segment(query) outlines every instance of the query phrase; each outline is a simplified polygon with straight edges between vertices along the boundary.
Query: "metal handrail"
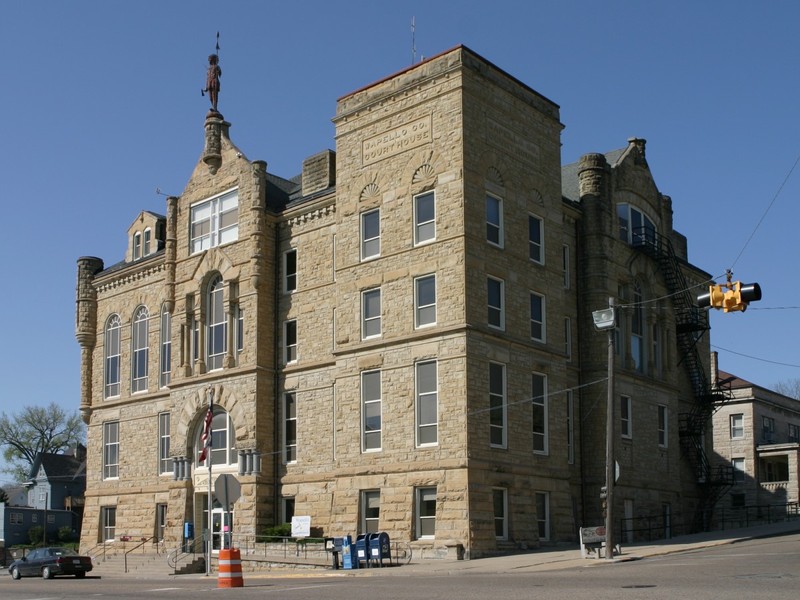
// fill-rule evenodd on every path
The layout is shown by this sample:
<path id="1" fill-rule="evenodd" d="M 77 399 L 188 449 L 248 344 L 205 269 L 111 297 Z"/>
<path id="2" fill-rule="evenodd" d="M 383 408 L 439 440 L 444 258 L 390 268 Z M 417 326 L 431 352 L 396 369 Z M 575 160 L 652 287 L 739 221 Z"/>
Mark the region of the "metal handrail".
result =
<path id="1" fill-rule="evenodd" d="M 124 572 L 127 573 L 128 572 L 127 559 L 128 555 L 149 542 L 156 540 L 156 536 L 152 536 L 148 538 L 142 538 L 140 542 L 129 550 L 124 552 Z M 156 554 L 161 554 L 158 540 L 155 544 L 156 550 Z"/>

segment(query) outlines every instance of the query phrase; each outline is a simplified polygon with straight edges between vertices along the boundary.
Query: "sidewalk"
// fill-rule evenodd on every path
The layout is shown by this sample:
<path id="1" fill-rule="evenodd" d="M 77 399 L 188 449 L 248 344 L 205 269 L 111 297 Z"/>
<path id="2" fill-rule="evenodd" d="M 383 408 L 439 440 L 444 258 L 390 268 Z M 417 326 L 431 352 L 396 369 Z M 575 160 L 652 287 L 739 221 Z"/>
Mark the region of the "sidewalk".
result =
<path id="1" fill-rule="evenodd" d="M 745 528 L 708 532 L 678 537 L 668 540 L 662 540 L 622 546 L 620 556 L 615 556 L 613 560 L 589 558 L 583 559 L 579 548 L 544 550 L 506 556 L 457 561 L 444 561 L 432 560 L 416 561 L 394 568 L 379 568 L 357 571 L 361 573 L 368 572 L 372 575 L 405 575 L 414 573 L 437 574 L 456 574 L 461 572 L 486 573 L 531 572 L 586 566 L 595 567 L 680 552 L 734 543 L 745 540 L 783 535 L 793 533 L 800 533 L 800 520 L 795 520 Z"/>

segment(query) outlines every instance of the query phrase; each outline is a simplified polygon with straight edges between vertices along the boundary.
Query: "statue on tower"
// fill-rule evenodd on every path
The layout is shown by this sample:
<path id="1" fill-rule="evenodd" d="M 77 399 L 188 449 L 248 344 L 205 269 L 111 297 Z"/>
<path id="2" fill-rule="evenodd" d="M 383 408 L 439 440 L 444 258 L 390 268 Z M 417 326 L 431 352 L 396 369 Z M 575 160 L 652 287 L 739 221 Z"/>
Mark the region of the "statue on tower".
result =
<path id="1" fill-rule="evenodd" d="M 206 88 L 201 92 L 204 96 L 206 91 L 208 92 L 213 110 L 217 112 L 218 96 L 220 88 L 221 69 L 219 66 L 219 58 L 217 54 L 211 54 L 208 59 L 209 65 L 207 72 Z"/>

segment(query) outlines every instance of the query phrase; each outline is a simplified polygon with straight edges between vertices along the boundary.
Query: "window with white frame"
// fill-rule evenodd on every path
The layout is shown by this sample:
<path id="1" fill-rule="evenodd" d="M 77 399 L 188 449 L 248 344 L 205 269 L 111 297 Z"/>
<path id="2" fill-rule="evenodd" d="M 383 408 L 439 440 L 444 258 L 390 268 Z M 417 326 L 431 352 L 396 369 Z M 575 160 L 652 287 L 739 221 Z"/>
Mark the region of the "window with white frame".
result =
<path id="1" fill-rule="evenodd" d="M 9 525 L 22 525 L 24 521 L 23 513 L 19 512 L 9 512 Z"/>
<path id="2" fill-rule="evenodd" d="M 238 454 L 234 446 L 236 438 L 234 424 L 228 412 L 215 404 L 211 425 L 211 441 L 210 456 L 212 466 L 238 465 Z M 203 420 L 199 421 L 195 437 L 195 457 L 197 457 L 197 465 L 208 466 L 208 459 L 202 463 L 198 460 L 202 446 Z"/>
<path id="3" fill-rule="evenodd" d="M 171 378 L 171 314 L 164 308 L 162 307 L 160 327 L 160 357 L 159 380 L 159 386 L 163 388 L 169 386 Z"/>
<path id="4" fill-rule="evenodd" d="M 489 411 L 490 445 L 493 447 L 505 448 L 507 443 L 507 414 L 506 391 L 506 366 L 499 363 L 489 363 Z"/>
<path id="5" fill-rule="evenodd" d="M 151 245 L 152 231 L 150 228 L 146 228 L 143 233 L 143 256 L 147 256 L 151 254 Z"/>
<path id="6" fill-rule="evenodd" d="M 574 411 L 574 407 L 573 390 L 566 390 L 566 397 L 567 423 L 567 450 L 568 464 L 574 464 L 575 460 L 575 449 L 574 420 L 575 416 Z"/>
<path id="7" fill-rule="evenodd" d="M 543 230 L 544 224 L 543 220 L 539 217 L 535 215 L 529 214 L 528 219 L 529 241 L 529 257 L 531 261 L 540 264 L 544 264 L 544 234 Z"/>
<path id="8" fill-rule="evenodd" d="M 504 235 L 503 228 L 503 203 L 502 199 L 487 192 L 486 199 L 486 235 L 487 241 L 491 244 L 499 247 L 503 247 L 503 239 Z"/>
<path id="9" fill-rule="evenodd" d="M 380 208 L 360 214 L 361 240 L 361 259 L 364 260 L 376 257 L 380 255 L 381 248 L 380 217 Z"/>
<path id="10" fill-rule="evenodd" d="M 632 419 L 631 408 L 632 410 L 631 399 L 629 396 L 622 395 L 620 398 L 620 418 L 621 434 L 623 438 L 632 438 Z"/>
<path id="11" fill-rule="evenodd" d="M 284 323 L 284 363 L 289 364 L 297 361 L 297 320 L 289 320 Z"/>
<path id="12" fill-rule="evenodd" d="M 237 361 L 244 348 L 244 310 L 240 303 L 237 303 L 235 307 L 235 322 L 236 326 L 235 333 L 235 345 Z"/>
<path id="13" fill-rule="evenodd" d="M 438 398 L 437 361 L 430 361 L 420 362 L 415 365 L 416 375 L 415 379 L 416 393 L 417 437 L 416 442 L 418 446 L 431 445 L 438 443 Z"/>
<path id="14" fill-rule="evenodd" d="M 645 363 L 644 352 L 644 317 L 643 298 L 641 289 L 638 284 L 634 286 L 633 295 L 633 305 L 630 309 L 632 314 L 631 323 L 630 349 L 634 364 L 635 370 L 640 373 L 644 372 Z"/>
<path id="15" fill-rule="evenodd" d="M 666 405 L 657 405 L 658 417 L 658 446 L 665 448 L 668 446 L 668 410 Z"/>
<path id="16" fill-rule="evenodd" d="M 148 383 L 149 341 L 148 331 L 149 319 L 149 312 L 146 307 L 140 306 L 135 312 L 132 325 L 132 347 L 131 388 L 133 393 L 147 391 Z"/>
<path id="17" fill-rule="evenodd" d="M 745 458 L 741 457 L 736 457 L 731 459 L 731 465 L 733 468 L 734 479 L 734 483 L 740 483 L 744 482 L 745 478 Z"/>
<path id="18" fill-rule="evenodd" d="M 297 424 L 296 397 L 295 393 L 285 393 L 284 398 L 284 463 L 293 463 L 297 461 Z"/>
<path id="19" fill-rule="evenodd" d="M 289 293 L 297 290 L 297 251 L 295 248 L 284 253 L 284 258 L 283 262 L 284 270 L 284 292 Z"/>
<path id="20" fill-rule="evenodd" d="M 487 277 L 487 317 L 489 326 L 498 329 L 504 329 L 505 325 L 504 283 L 504 281 L 491 277 Z"/>
<path id="21" fill-rule="evenodd" d="M 533 373 L 531 377 L 532 420 L 533 452 L 537 454 L 547 454 L 549 450 L 548 408 L 547 384 L 547 380 L 545 375 L 538 373 Z"/>
<path id="22" fill-rule="evenodd" d="M 115 479 L 119 478 L 119 451 L 120 447 L 119 426 L 119 421 L 116 421 L 103 423 L 103 479 Z"/>
<path id="23" fill-rule="evenodd" d="M 545 297 L 540 294 L 534 292 L 530 292 L 530 333 L 531 339 L 541 342 L 546 342 L 545 302 Z"/>
<path id="24" fill-rule="evenodd" d="M 538 535 L 540 541 L 550 541 L 550 496 L 549 492 L 535 492 L 535 497 L 536 519 L 538 527 Z"/>
<path id="25" fill-rule="evenodd" d="M 380 490 L 365 490 L 361 492 L 361 524 L 360 531 L 362 534 L 373 533 L 378 533 L 380 524 Z"/>
<path id="26" fill-rule="evenodd" d="M 508 513 L 507 490 L 504 488 L 493 488 L 492 492 L 495 532 L 495 538 L 498 540 L 504 540 L 508 539 Z"/>
<path id="27" fill-rule="evenodd" d="M 377 337 L 381 335 L 381 292 L 380 288 L 363 291 L 361 299 L 362 303 L 362 339 Z"/>
<path id="28" fill-rule="evenodd" d="M 159 473 L 162 474 L 172 473 L 172 460 L 170 456 L 171 425 L 170 420 L 170 413 L 166 412 L 158 414 L 159 455 Z"/>
<path id="29" fill-rule="evenodd" d="M 140 259 L 142 255 L 142 241 L 141 232 L 135 232 L 133 236 L 133 243 L 132 252 L 133 260 L 135 261 Z"/>
<path id="30" fill-rule="evenodd" d="M 420 277 L 414 279 L 415 322 L 415 327 L 420 328 L 436 324 L 436 276 L 432 274 Z"/>
<path id="31" fill-rule="evenodd" d="M 121 321 L 119 315 L 115 314 L 109 317 L 106 324 L 104 338 L 104 395 L 106 398 L 115 397 L 120 395 L 120 364 L 121 354 L 120 350 L 121 328 Z"/>
<path id="32" fill-rule="evenodd" d="M 416 539 L 435 537 L 436 521 L 436 503 L 437 487 L 420 487 L 415 490 L 416 517 L 415 521 Z"/>
<path id="33" fill-rule="evenodd" d="M 655 243 L 656 226 L 653 220 L 637 208 L 625 203 L 622 203 L 617 206 L 617 210 L 619 230 L 619 238 L 631 245 L 640 245 L 647 244 L 651 245 Z"/>
<path id="34" fill-rule="evenodd" d="M 730 439 L 739 439 L 744 438 L 744 418 L 743 414 L 739 413 L 740 414 L 730 414 Z"/>
<path id="35" fill-rule="evenodd" d="M 362 420 L 362 451 L 368 451 L 381 450 L 382 420 L 381 370 L 362 372 L 361 378 Z"/>
<path id="36" fill-rule="evenodd" d="M 568 290 L 571 286 L 570 267 L 570 247 L 565 244 L 562 247 L 562 265 L 563 287 Z"/>
<path id="37" fill-rule="evenodd" d="M 101 525 L 100 529 L 101 537 L 100 541 L 111 542 L 115 540 L 116 511 L 116 507 L 107 506 L 102 508 L 101 517 Z"/>
<path id="38" fill-rule="evenodd" d="M 414 244 L 416 245 L 432 241 L 436 238 L 435 219 L 435 193 L 432 191 L 420 194 L 414 197 Z"/>
<path id="39" fill-rule="evenodd" d="M 238 237 L 238 190 L 233 190 L 196 204 L 190 207 L 190 242 L 191 254 L 236 241 Z"/>
<path id="40" fill-rule="evenodd" d="M 227 351 L 227 318 L 224 305 L 224 284 L 221 276 L 218 275 L 209 283 L 207 297 L 206 330 L 207 339 L 206 358 L 206 366 L 209 371 L 216 370 L 223 368 L 224 359 Z"/>

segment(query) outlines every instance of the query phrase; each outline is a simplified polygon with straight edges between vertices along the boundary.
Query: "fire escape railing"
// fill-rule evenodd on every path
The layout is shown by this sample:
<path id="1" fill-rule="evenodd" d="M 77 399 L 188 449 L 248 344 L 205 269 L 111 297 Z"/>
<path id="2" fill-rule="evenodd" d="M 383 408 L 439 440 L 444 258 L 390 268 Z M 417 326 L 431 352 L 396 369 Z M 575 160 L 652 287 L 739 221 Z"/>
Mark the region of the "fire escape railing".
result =
<path id="1" fill-rule="evenodd" d="M 733 469 L 729 467 L 712 468 L 705 450 L 704 435 L 708 424 L 715 411 L 731 397 L 730 390 L 712 386 L 709 382 L 696 344 L 710 328 L 707 311 L 696 306 L 693 294 L 669 239 L 650 228 L 643 227 L 632 230 L 632 246 L 655 260 L 663 276 L 675 311 L 677 342 L 680 357 L 679 364 L 683 364 L 690 379 L 695 400 L 690 411 L 679 415 L 679 431 L 682 455 L 688 460 L 696 476 L 700 491 L 700 501 L 694 518 L 693 529 L 700 532 L 709 528 L 714 507 L 719 499 L 733 484 Z"/>

